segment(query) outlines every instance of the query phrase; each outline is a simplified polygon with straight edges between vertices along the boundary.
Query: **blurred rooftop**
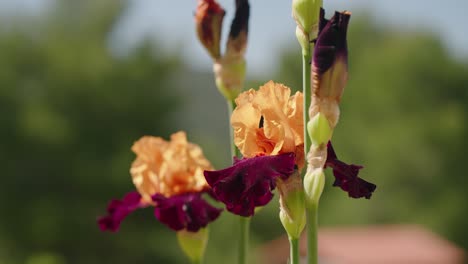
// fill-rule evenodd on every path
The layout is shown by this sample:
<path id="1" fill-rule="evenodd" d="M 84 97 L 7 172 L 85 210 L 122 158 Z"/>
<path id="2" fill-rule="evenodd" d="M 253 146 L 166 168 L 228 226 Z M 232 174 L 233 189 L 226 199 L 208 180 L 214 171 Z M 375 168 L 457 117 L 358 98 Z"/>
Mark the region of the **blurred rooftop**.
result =
<path id="1" fill-rule="evenodd" d="M 322 228 L 319 232 L 319 258 L 321 264 L 414 264 L 460 264 L 465 263 L 466 259 L 465 252 L 450 242 L 427 230 L 419 226 L 409 225 L 391 225 L 387 226 L 382 226 L 339 228 Z M 285 264 L 289 255 L 289 249 L 287 237 L 281 237 L 263 246 L 259 250 L 262 263 L 275 264 Z M 304 232 L 300 242 L 300 254 L 305 264 L 306 246 L 306 237 Z"/>

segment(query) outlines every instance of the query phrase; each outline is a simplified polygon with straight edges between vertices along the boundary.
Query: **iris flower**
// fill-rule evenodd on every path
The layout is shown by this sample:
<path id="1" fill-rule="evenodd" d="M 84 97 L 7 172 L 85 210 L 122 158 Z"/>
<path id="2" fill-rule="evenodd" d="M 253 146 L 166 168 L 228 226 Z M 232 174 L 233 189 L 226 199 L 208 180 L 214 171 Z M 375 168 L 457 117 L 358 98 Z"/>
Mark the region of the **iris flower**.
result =
<path id="1" fill-rule="evenodd" d="M 315 47 L 312 65 L 313 91 L 312 102 L 308 113 L 312 117 L 322 113 L 325 116 L 331 128 L 335 127 L 339 117 L 339 103 L 348 79 L 348 61 L 347 38 L 347 29 L 351 14 L 348 12 L 336 12 L 329 20 L 325 18 L 325 11 L 321 8 L 318 37 L 315 42 Z M 327 155 L 324 167 L 328 167 L 332 168 L 335 180 L 333 185 L 338 187 L 347 192 L 350 197 L 355 198 L 359 198 L 364 197 L 369 199 L 377 186 L 358 177 L 359 170 L 364 167 L 352 164 L 348 165 L 338 159 L 330 142 L 325 146 L 319 146 L 327 149 Z"/>
<path id="2" fill-rule="evenodd" d="M 124 196 L 121 200 L 115 199 L 110 202 L 107 209 L 107 215 L 99 218 L 98 223 L 101 230 L 114 232 L 118 231 L 121 223 L 127 215 L 139 208 L 154 206 L 154 214 L 159 221 L 175 231 L 185 230 L 192 232 L 196 232 L 217 218 L 222 210 L 214 207 L 204 200 L 203 195 L 211 191 L 203 175 L 204 170 L 212 169 L 210 162 L 205 158 L 200 147 L 187 141 L 185 132 L 179 132 L 172 135 L 169 142 L 159 137 L 145 136 L 134 143 L 132 150 L 137 156 L 131 167 L 130 172 L 137 192 L 131 192 Z"/>
<path id="3" fill-rule="evenodd" d="M 260 87 L 258 91 L 251 89 L 240 94 L 235 101 L 237 105 L 231 116 L 231 124 L 234 130 L 234 141 L 244 158 L 234 160 L 233 166 L 220 171 L 205 171 L 204 175 L 208 183 L 212 188 L 216 197 L 225 204 L 228 211 L 243 216 L 250 216 L 254 214 L 255 207 L 266 205 L 273 197 L 272 190 L 276 189 L 277 179 L 286 180 L 295 170 L 304 166 L 303 143 L 303 98 L 302 93 L 298 92 L 292 96 L 289 87 L 271 81 Z"/>

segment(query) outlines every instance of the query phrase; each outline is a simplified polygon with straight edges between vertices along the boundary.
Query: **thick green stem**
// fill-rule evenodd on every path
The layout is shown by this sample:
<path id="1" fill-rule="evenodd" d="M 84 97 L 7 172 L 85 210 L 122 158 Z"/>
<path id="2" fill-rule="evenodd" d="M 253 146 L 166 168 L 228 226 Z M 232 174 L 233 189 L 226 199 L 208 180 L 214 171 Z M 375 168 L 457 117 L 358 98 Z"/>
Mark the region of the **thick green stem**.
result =
<path id="1" fill-rule="evenodd" d="M 200 259 L 193 259 L 191 263 L 194 264 L 201 264 L 202 262 L 202 260 Z"/>
<path id="2" fill-rule="evenodd" d="M 249 238 L 250 224 L 250 218 L 239 216 L 240 230 L 240 234 L 238 248 L 238 264 L 246 264 L 247 262 Z M 230 125 L 230 137 L 231 157 L 240 157 L 240 153 L 238 149 L 234 143 L 234 134 L 233 130 Z M 231 116 L 234 108 L 235 102 L 232 100 L 228 100 L 229 119 Z"/>
<path id="3" fill-rule="evenodd" d="M 311 141 L 308 135 L 307 128 L 307 124 L 310 119 L 308 112 L 311 102 L 311 69 L 312 47 L 308 51 L 303 49 L 303 56 L 302 60 L 303 66 L 303 97 L 304 95 L 303 107 L 304 115 L 303 113 L 304 127 L 304 148 L 305 156 L 306 158 L 308 153 L 311 146 Z"/>
<path id="4" fill-rule="evenodd" d="M 241 264 L 245 264 L 247 263 L 248 253 L 249 235 L 250 227 L 250 219 L 249 217 L 245 217 L 239 216 L 240 220 L 240 236 L 238 248 L 238 263 Z"/>
<path id="5" fill-rule="evenodd" d="M 298 264 L 300 263 L 299 244 L 299 239 L 289 237 L 290 249 L 290 264 Z"/>
<path id="6" fill-rule="evenodd" d="M 306 158 L 311 146 L 311 141 L 308 135 L 307 129 L 307 125 L 310 119 L 308 112 L 311 102 L 312 95 L 311 76 L 311 61 L 313 54 L 314 47 L 311 43 L 309 50 L 303 50 L 303 84 L 304 106 L 304 146 L 305 156 Z M 313 205 L 309 205 L 306 210 L 307 218 L 307 264 L 318 264 L 318 240 L 317 242 L 318 234 L 318 203 Z"/>
<path id="7" fill-rule="evenodd" d="M 307 253 L 308 251 L 307 258 L 307 264 L 318 264 L 318 204 L 314 204 L 308 206 L 306 210 L 307 218 Z"/>

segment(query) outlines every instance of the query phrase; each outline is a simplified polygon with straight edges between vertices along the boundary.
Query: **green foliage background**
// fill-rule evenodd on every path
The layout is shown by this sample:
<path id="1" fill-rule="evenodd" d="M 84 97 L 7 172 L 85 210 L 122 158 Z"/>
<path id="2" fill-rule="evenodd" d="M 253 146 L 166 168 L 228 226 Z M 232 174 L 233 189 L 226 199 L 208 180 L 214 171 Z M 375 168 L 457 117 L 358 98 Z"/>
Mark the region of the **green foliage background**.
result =
<path id="1" fill-rule="evenodd" d="M 219 168 L 229 164 L 226 112 L 223 99 L 217 92 L 210 72 L 197 72 L 187 68 L 179 57 L 158 48 L 157 42 L 144 42 L 134 53 L 122 58 L 113 57 L 108 50 L 108 34 L 119 18 L 123 6 L 105 1 L 93 5 L 66 1 L 47 17 L 33 26 L 25 20 L 0 34 L 0 171 L 0 263 L 54 264 L 71 263 L 186 263 L 176 244 L 175 235 L 155 220 L 151 210 L 142 210 L 130 216 L 117 234 L 100 233 L 95 223 L 96 217 L 104 212 L 108 199 L 120 196 L 133 189 L 128 172 L 129 166 L 134 157 L 129 148 L 140 136 L 148 134 L 166 137 L 179 129 L 188 130 L 190 140 L 203 146 L 206 156 Z M 361 175 L 379 186 L 371 201 L 348 199 L 344 193 L 331 186 L 331 175 L 323 196 L 320 219 L 321 226 L 379 224 L 420 224 L 449 239 L 466 249 L 468 245 L 466 175 L 468 100 L 468 63 L 452 59 L 435 36 L 422 32 L 402 32 L 374 26 L 370 19 L 353 19 L 349 36 L 350 62 L 350 80 L 342 101 L 340 122 L 334 136 L 335 148 L 344 160 L 366 166 Z M 213 224 L 206 263 L 235 263 L 236 220 L 228 214 L 223 214 L 220 220 Z M 248 87 L 255 87 L 271 79 L 295 87 L 300 87 L 301 62 L 298 46 L 292 41 L 291 47 L 283 53 L 277 73 L 265 79 L 251 80 Z M 253 222 L 253 246 L 283 234 L 277 216 L 277 200 L 257 215 Z"/>

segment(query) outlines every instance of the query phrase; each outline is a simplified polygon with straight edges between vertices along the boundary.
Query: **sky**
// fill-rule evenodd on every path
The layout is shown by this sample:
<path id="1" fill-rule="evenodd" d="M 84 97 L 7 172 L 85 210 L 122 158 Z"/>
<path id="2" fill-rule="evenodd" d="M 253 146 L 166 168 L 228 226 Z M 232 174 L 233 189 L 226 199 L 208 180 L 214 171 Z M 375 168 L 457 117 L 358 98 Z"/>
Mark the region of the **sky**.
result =
<path id="1" fill-rule="evenodd" d="M 211 60 L 196 38 L 194 26 L 193 12 L 196 8 L 196 0 L 128 0 L 128 6 L 118 24 L 111 33 L 109 44 L 111 49 L 118 54 L 125 54 L 131 51 L 145 37 L 156 37 L 162 44 L 161 52 L 175 51 L 183 57 L 187 64 L 208 69 L 211 68 Z M 468 23 L 465 18 L 468 7 L 468 0 L 447 0 L 443 1 L 425 0 L 354 0 L 350 1 L 336 0 L 324 0 L 324 7 L 330 15 L 335 10 L 348 10 L 357 16 L 361 14 L 371 15 L 375 23 L 390 26 L 402 31 L 420 30 L 432 32 L 438 35 L 454 57 L 468 59 Z M 277 54 L 286 48 L 296 44 L 295 33 L 295 24 L 291 15 L 291 0 L 252 0 L 249 39 L 247 54 L 247 63 L 251 74 L 267 74 L 275 69 L 277 61 Z M 0 16 L 25 13 L 31 15 L 45 13 L 54 0 L 0 0 Z M 234 11 L 233 0 L 218 0 L 227 12 L 223 26 L 223 37 L 227 36 Z"/>

